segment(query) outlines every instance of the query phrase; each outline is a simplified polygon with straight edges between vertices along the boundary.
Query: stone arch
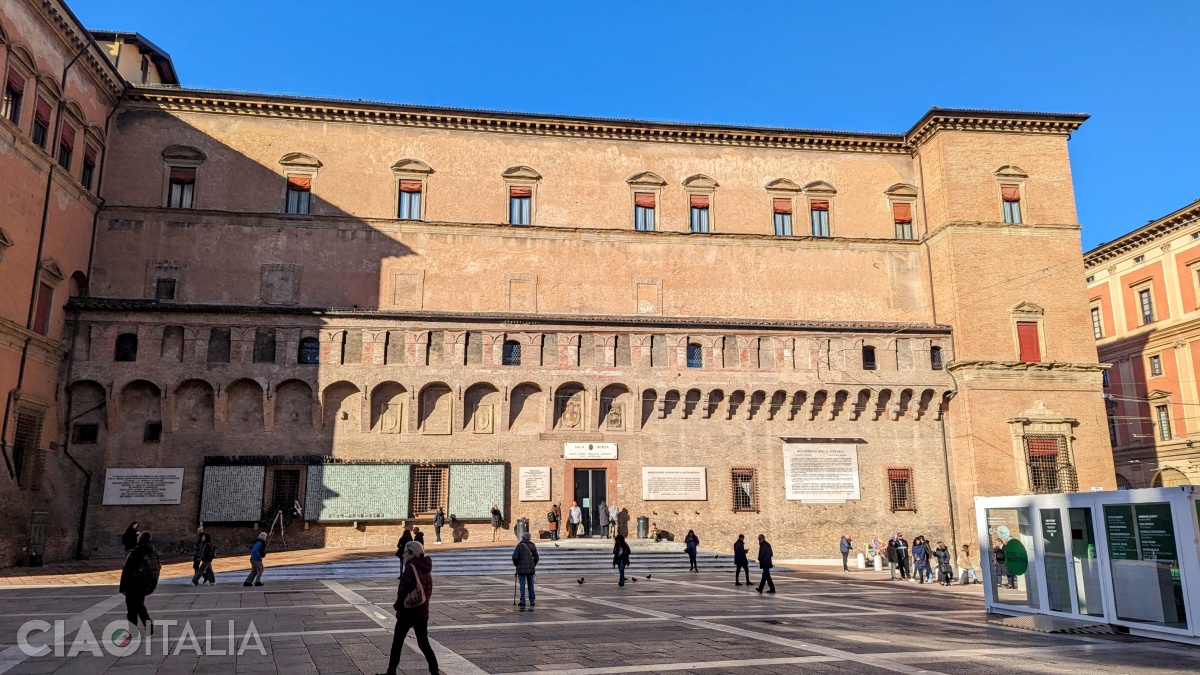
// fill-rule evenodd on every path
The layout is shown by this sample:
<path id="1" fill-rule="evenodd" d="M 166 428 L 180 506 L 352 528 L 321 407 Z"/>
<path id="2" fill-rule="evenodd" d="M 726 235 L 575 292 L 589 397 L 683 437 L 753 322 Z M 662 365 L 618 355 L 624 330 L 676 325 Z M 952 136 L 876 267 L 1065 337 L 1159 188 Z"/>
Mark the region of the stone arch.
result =
<path id="1" fill-rule="evenodd" d="M 490 434 L 496 432 L 496 421 L 500 412 L 501 395 L 499 389 L 491 383 L 484 382 L 472 384 L 464 393 L 462 429 L 469 432 Z"/>
<path id="2" fill-rule="evenodd" d="M 1173 467 L 1163 467 L 1156 472 L 1153 477 L 1150 486 L 1155 488 L 1164 487 L 1173 487 L 1194 484 L 1183 471 Z"/>
<path id="3" fill-rule="evenodd" d="M 422 433 L 431 434 L 451 434 L 453 398 L 452 389 L 445 382 L 433 382 L 424 386 L 420 391 L 418 399 L 418 427 Z"/>
<path id="4" fill-rule="evenodd" d="M 545 428 L 545 394 L 541 387 L 533 383 L 526 382 L 513 387 L 509 396 L 509 429 L 515 433 L 524 434 L 541 433 Z"/>
<path id="5" fill-rule="evenodd" d="M 888 407 L 891 402 L 893 397 L 893 393 L 891 389 L 882 389 L 877 396 L 874 417 L 875 420 L 881 419 L 888 411 Z"/>
<path id="6" fill-rule="evenodd" d="M 722 389 L 714 389 L 709 392 L 704 418 L 714 418 L 719 407 L 725 399 L 725 395 Z"/>
<path id="7" fill-rule="evenodd" d="M 815 180 L 804 185 L 803 190 L 805 193 L 820 194 L 836 194 L 836 188 L 831 184 L 822 180 Z"/>
<path id="8" fill-rule="evenodd" d="M 766 392 L 762 390 L 755 390 L 750 395 L 748 399 L 747 410 L 747 418 L 753 420 L 761 409 L 767 398 Z"/>
<path id="9" fill-rule="evenodd" d="M 792 394 L 790 403 L 788 420 L 791 421 L 797 419 L 808 398 L 807 392 L 803 391 L 797 391 Z"/>
<path id="10" fill-rule="evenodd" d="M 626 385 L 617 383 L 608 385 L 602 389 L 600 393 L 598 427 L 600 431 L 625 431 L 628 427 L 628 416 L 631 412 L 632 394 L 630 390 Z"/>
<path id="11" fill-rule="evenodd" d="M 699 405 L 702 399 L 702 393 L 699 389 L 693 388 L 686 391 L 683 403 L 683 419 L 690 419 Z"/>
<path id="12" fill-rule="evenodd" d="M 516 165 L 508 168 L 501 173 L 502 177 L 506 179 L 529 180 L 537 181 L 543 179 L 540 173 L 528 166 L 522 165 Z"/>
<path id="13" fill-rule="evenodd" d="M 214 427 L 214 388 L 206 381 L 198 379 L 188 379 L 179 384 L 174 391 L 172 429 L 176 431 L 212 431 Z"/>
<path id="14" fill-rule="evenodd" d="M 362 393 L 358 386 L 346 381 L 338 381 L 325 387 L 322 395 L 323 425 L 327 433 L 331 431 L 336 434 L 361 431 Z"/>
<path id="15" fill-rule="evenodd" d="M 848 390 L 840 389 L 834 395 L 831 406 L 829 418 L 832 419 L 843 412 L 850 396 Z"/>
<path id="16" fill-rule="evenodd" d="M 746 401 L 747 396 L 745 391 L 739 389 L 730 393 L 728 399 L 728 411 L 726 419 L 733 419 L 742 411 Z"/>
<path id="17" fill-rule="evenodd" d="M 131 381 L 122 388 L 119 399 L 119 408 L 120 422 L 123 429 L 131 431 L 141 431 L 146 423 L 161 423 L 162 418 L 161 403 L 161 391 L 159 387 L 150 381 L 140 379 Z"/>
<path id="18" fill-rule="evenodd" d="M 896 414 L 897 418 L 907 415 L 910 406 L 915 392 L 910 388 L 906 388 L 901 391 L 896 410 Z"/>
<path id="19" fill-rule="evenodd" d="M 21 67 L 17 72 L 28 78 L 32 78 L 36 72 L 36 62 L 33 57 L 31 52 L 23 45 L 9 42 L 9 58 L 8 62 L 11 67 L 19 63 Z M 28 92 L 28 81 L 26 91 Z"/>
<path id="20" fill-rule="evenodd" d="M 264 427 L 264 389 L 257 381 L 247 378 L 234 381 L 224 388 L 224 392 L 226 411 L 226 430 L 231 433 L 251 433 L 263 431 Z"/>
<path id="21" fill-rule="evenodd" d="M 932 389 L 924 389 L 920 395 L 916 412 L 917 419 L 920 419 L 927 415 L 930 407 L 937 393 Z"/>
<path id="22" fill-rule="evenodd" d="M 298 152 L 291 152 L 282 156 L 279 161 L 279 165 L 290 168 L 314 170 L 323 166 L 322 162 L 314 156 L 306 153 Z"/>
<path id="23" fill-rule="evenodd" d="M 68 283 L 68 298 L 83 297 L 87 297 L 89 293 L 89 282 L 86 274 L 79 270 L 77 270 L 71 274 Z"/>
<path id="24" fill-rule="evenodd" d="M 853 420 L 859 420 L 870 405 L 870 400 L 872 392 L 870 389 L 861 389 L 856 398 L 853 410 Z"/>
<path id="25" fill-rule="evenodd" d="M 764 186 L 766 190 L 772 191 L 789 192 L 798 192 L 802 191 L 802 187 L 790 179 L 780 177 L 769 182 Z"/>
<path id="26" fill-rule="evenodd" d="M 884 192 L 888 197 L 905 198 L 903 199 L 915 198 L 919 195 L 915 186 L 904 183 L 895 183 L 887 188 Z"/>
<path id="27" fill-rule="evenodd" d="M 815 392 L 812 397 L 811 411 L 810 420 L 815 420 L 818 415 L 824 410 L 828 402 L 828 392 L 822 389 Z"/>
<path id="28" fill-rule="evenodd" d="M 1000 180 L 1023 180 L 1028 178 L 1028 174 L 1022 169 L 1014 165 L 1005 165 L 1000 167 L 994 172 L 994 176 Z"/>
<path id="29" fill-rule="evenodd" d="M 162 152 L 162 159 L 167 162 L 178 161 L 196 163 L 207 161 L 207 155 L 202 151 L 192 146 L 176 145 L 166 147 Z"/>
<path id="30" fill-rule="evenodd" d="M 396 161 L 391 167 L 392 171 L 399 172 L 425 174 L 432 174 L 434 171 L 428 164 L 420 160 L 410 158 L 407 158 Z"/>
<path id="31" fill-rule="evenodd" d="M 662 410 L 662 418 L 665 419 L 671 418 L 681 402 L 681 395 L 679 391 L 675 389 L 670 389 L 664 394 Z"/>
<path id="32" fill-rule="evenodd" d="M 392 381 L 378 383 L 371 391 L 371 428 L 385 434 L 400 434 L 406 426 L 405 410 L 408 397 L 408 391 L 402 384 Z"/>
<path id="33" fill-rule="evenodd" d="M 1116 473 L 1116 478 L 1117 490 L 1126 490 L 1133 489 L 1133 485 L 1132 481 L 1121 473 Z"/>
<path id="34" fill-rule="evenodd" d="M 274 430 L 312 430 L 313 396 L 312 387 L 304 381 L 293 379 L 281 383 L 276 386 L 273 394 L 274 402 Z"/>
<path id="35" fill-rule="evenodd" d="M 633 175 L 626 179 L 627 184 L 637 187 L 662 187 L 668 184 L 660 175 L 650 171 L 644 171 Z"/>
<path id="36" fill-rule="evenodd" d="M 641 397 L 641 426 L 644 427 L 653 416 L 654 410 L 657 403 L 657 391 L 652 388 L 643 390 Z"/>
<path id="37" fill-rule="evenodd" d="M 704 174 L 695 174 L 683 180 L 681 185 L 686 188 L 701 189 L 711 190 L 720 187 L 716 180 Z"/>
<path id="38" fill-rule="evenodd" d="M 553 429 L 558 430 L 584 430 L 587 417 L 587 390 L 583 385 L 577 382 L 568 382 L 559 386 L 555 391 L 554 422 Z"/>
<path id="39" fill-rule="evenodd" d="M 36 77 L 37 83 L 38 94 L 50 99 L 52 104 L 62 99 L 62 92 L 57 82 L 48 74 L 43 74 Z"/>
<path id="40" fill-rule="evenodd" d="M 72 427 L 83 425 L 96 424 L 99 431 L 107 428 L 107 394 L 103 385 L 95 381 L 89 380 L 80 380 L 70 384 L 67 388 L 68 399 L 70 403 L 71 423 Z M 102 438 L 98 432 L 96 443 L 103 443 Z"/>
<path id="41" fill-rule="evenodd" d="M 769 403 L 767 420 L 775 420 L 779 412 L 783 409 L 787 402 L 788 396 L 788 392 L 784 390 L 776 390 L 772 395 Z"/>

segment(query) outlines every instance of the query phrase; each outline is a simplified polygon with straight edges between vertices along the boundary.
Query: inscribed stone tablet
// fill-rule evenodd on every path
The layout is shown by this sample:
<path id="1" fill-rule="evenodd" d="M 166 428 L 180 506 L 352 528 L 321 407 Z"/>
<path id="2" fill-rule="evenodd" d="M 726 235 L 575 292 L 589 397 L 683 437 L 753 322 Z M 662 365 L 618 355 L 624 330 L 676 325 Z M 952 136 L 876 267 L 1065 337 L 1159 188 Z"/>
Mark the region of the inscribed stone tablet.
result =
<path id="1" fill-rule="evenodd" d="M 521 467 L 519 471 L 519 501 L 549 501 L 551 497 L 551 467 Z"/>
<path id="2" fill-rule="evenodd" d="M 203 488 L 200 512 L 200 521 L 205 522 L 253 522 L 259 519 L 263 510 L 263 494 L 265 474 L 265 466 L 206 466 L 204 471 Z"/>
<path id="3" fill-rule="evenodd" d="M 859 470 L 857 460 L 857 446 L 852 443 L 784 443 L 783 448 L 783 457 L 786 499 L 821 502 L 838 502 L 860 499 Z"/>
<path id="4" fill-rule="evenodd" d="M 694 501 L 707 501 L 706 471 L 705 467 L 642 467 L 642 492 L 643 500 Z"/>
<path id="5" fill-rule="evenodd" d="M 106 474 L 103 501 L 103 505 L 170 504 L 179 504 L 181 500 L 182 485 L 184 468 L 108 468 Z"/>

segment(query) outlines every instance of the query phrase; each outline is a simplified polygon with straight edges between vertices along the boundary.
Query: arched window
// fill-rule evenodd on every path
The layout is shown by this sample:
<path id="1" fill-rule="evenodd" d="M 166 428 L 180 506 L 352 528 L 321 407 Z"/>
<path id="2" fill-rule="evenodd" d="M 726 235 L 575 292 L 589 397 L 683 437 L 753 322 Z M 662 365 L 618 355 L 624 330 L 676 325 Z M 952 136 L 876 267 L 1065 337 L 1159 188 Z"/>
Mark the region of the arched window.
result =
<path id="1" fill-rule="evenodd" d="M 877 366 L 875 347 L 866 345 L 862 347 L 862 366 L 864 370 L 875 370 Z"/>
<path id="2" fill-rule="evenodd" d="M 115 346 L 114 360 L 118 362 L 132 362 L 136 361 L 138 345 L 138 336 L 134 333 L 122 333 L 117 338 Z"/>
<path id="3" fill-rule="evenodd" d="M 944 366 L 941 347 L 936 346 L 932 346 L 930 350 L 930 365 L 932 370 L 942 370 Z"/>
<path id="4" fill-rule="evenodd" d="M 520 342 L 513 340 L 506 340 L 503 344 L 502 361 L 502 365 L 507 366 L 521 366 L 521 346 Z"/>
<path id="5" fill-rule="evenodd" d="M 687 368 L 703 368 L 703 353 L 702 346 L 697 343 L 689 343 L 687 346 Z"/>
<path id="6" fill-rule="evenodd" d="M 319 364 L 319 343 L 316 337 L 306 337 L 301 339 L 299 343 L 297 360 L 299 364 Z"/>

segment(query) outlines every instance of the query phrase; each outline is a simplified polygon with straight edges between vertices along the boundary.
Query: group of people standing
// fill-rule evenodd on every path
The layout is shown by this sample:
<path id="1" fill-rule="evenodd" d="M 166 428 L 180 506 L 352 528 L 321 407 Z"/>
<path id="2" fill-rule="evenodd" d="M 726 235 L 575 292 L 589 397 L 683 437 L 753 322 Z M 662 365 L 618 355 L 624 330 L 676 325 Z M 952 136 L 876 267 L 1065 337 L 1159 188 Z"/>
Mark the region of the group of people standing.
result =
<path id="1" fill-rule="evenodd" d="M 937 568 L 936 577 L 939 585 L 948 586 L 954 582 L 954 572 L 950 551 L 941 540 L 932 545 L 924 535 L 918 535 L 910 545 L 901 532 L 894 536 L 890 538 L 886 547 L 886 555 L 892 580 L 909 580 L 923 584 L 935 578 L 934 562 Z M 845 548 L 848 537 L 844 536 L 841 548 Z M 845 570 L 846 557 L 844 552 L 843 562 Z M 969 550 L 968 545 L 964 545 L 964 552 Z M 974 578 L 974 572 L 971 568 L 971 577 Z M 911 574 L 910 571 L 910 554 L 911 556 Z"/>
<path id="2" fill-rule="evenodd" d="M 565 538 L 569 539 L 589 534 L 588 529 L 583 517 L 584 513 L 578 502 L 573 501 L 564 521 L 563 514 L 559 504 L 555 503 L 547 514 L 547 527 L 551 540 L 559 540 L 561 531 L 565 531 Z M 596 509 L 596 531 L 590 533 L 605 538 L 612 538 L 617 535 L 618 509 L 615 502 L 611 503 L 601 502 Z"/>

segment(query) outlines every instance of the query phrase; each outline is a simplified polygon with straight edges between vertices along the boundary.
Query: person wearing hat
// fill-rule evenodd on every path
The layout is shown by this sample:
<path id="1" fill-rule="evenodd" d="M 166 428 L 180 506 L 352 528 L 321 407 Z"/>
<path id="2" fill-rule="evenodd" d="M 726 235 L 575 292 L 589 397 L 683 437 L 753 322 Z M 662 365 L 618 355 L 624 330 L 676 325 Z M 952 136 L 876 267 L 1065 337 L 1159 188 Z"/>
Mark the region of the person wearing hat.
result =
<path id="1" fill-rule="evenodd" d="M 532 542 L 530 532 L 524 532 L 512 555 L 512 560 L 516 570 L 516 574 L 519 580 L 520 596 L 519 607 L 525 608 L 526 588 L 528 584 L 529 606 L 534 607 L 536 602 L 534 586 L 534 581 L 536 566 L 539 561 L 539 556 L 535 544 Z"/>

